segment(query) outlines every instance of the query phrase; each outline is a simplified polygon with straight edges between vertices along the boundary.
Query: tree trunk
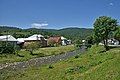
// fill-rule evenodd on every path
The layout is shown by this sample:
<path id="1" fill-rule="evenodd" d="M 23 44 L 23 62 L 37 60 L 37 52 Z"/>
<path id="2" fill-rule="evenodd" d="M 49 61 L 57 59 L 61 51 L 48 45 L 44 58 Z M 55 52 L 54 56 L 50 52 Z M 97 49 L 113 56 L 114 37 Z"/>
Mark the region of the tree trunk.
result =
<path id="1" fill-rule="evenodd" d="M 107 39 L 105 39 L 104 42 L 104 47 L 107 52 L 109 49 Z"/>

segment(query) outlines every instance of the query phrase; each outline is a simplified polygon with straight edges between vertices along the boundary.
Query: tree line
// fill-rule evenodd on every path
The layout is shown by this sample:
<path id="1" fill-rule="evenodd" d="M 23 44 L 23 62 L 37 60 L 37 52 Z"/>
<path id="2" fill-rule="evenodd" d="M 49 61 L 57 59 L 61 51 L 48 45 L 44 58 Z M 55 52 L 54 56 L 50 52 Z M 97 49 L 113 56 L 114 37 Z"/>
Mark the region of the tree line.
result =
<path id="1" fill-rule="evenodd" d="M 113 38 L 119 41 L 120 43 L 120 25 L 118 25 L 118 21 L 117 20 L 107 16 L 100 16 L 100 17 L 96 19 L 93 25 L 94 29 L 94 33 L 90 36 L 89 36 L 86 38 L 87 44 L 97 44 L 97 45 L 101 42 L 103 41 L 104 47 L 106 51 L 109 50 L 108 41 L 108 39 Z"/>
<path id="2" fill-rule="evenodd" d="M 85 39 L 85 44 L 88 44 L 88 46 L 95 44 L 97 44 L 97 45 L 102 41 L 104 42 L 104 46 L 106 50 L 109 50 L 108 43 L 109 42 L 107 42 L 109 38 L 112 38 L 110 37 L 117 39 L 120 43 L 120 26 L 118 24 L 117 20 L 107 16 L 101 16 L 99 17 L 95 20 L 95 21 L 93 25 L 94 29 L 86 29 L 82 28 L 84 29 L 76 28 L 68 28 L 59 30 L 47 29 L 25 29 L 23 30 L 19 28 L 9 27 L 4 27 L 6 26 L 0 27 L 0 35 L 6 34 L 10 34 L 17 38 L 24 37 L 22 38 L 27 37 L 34 34 L 41 34 L 45 36 L 47 38 L 48 36 L 52 36 L 57 35 L 64 36 L 72 40 L 74 44 L 78 47 L 82 44 L 82 39 Z M 15 50 L 19 48 L 17 46 L 15 49 L 15 47 L 10 44 L 12 43 L 7 43 L 7 46 L 5 41 L 5 43 L 1 43 L 0 41 L 0 53 L 15 53 Z M 31 48 L 31 49 L 28 47 L 31 52 L 34 47 Z M 35 46 L 36 48 L 36 45 Z"/>

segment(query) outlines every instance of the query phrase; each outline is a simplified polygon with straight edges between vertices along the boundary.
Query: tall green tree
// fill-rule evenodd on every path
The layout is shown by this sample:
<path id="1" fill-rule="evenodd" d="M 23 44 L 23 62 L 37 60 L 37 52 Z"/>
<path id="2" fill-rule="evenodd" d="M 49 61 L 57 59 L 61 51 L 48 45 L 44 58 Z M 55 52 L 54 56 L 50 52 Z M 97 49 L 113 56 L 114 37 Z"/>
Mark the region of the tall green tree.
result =
<path id="1" fill-rule="evenodd" d="M 94 44 L 94 39 L 93 35 L 91 35 L 87 37 L 86 40 L 87 44 L 92 44 L 90 45 Z"/>
<path id="2" fill-rule="evenodd" d="M 97 18 L 94 24 L 94 32 L 96 40 L 101 41 L 105 42 L 104 43 L 104 46 L 106 50 L 110 49 L 108 47 L 108 37 L 111 32 L 116 30 L 117 24 L 117 20 L 115 19 L 110 18 L 112 17 L 102 16 L 98 18 Z"/>
<path id="3" fill-rule="evenodd" d="M 120 43 L 120 26 L 118 26 L 114 34 L 114 38 L 118 40 Z"/>

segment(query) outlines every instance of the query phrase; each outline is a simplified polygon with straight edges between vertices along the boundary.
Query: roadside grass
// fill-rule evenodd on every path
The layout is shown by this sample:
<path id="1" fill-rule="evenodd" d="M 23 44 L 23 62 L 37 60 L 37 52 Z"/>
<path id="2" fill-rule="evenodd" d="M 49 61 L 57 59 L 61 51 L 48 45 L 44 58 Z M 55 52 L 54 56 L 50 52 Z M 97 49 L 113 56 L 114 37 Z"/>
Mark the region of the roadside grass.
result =
<path id="1" fill-rule="evenodd" d="M 67 46 L 53 47 L 43 48 L 39 48 L 39 49 L 34 51 L 35 54 L 42 54 L 40 53 L 47 55 L 56 55 L 65 53 L 71 51 L 75 50 L 75 47 L 72 45 L 67 45 Z"/>
<path id="2" fill-rule="evenodd" d="M 66 46 L 52 47 L 43 48 L 39 48 L 39 49 L 34 51 L 32 56 L 29 51 L 23 50 L 19 51 L 18 53 L 14 55 L 15 54 L 1 54 L 0 57 L 0 63 L 16 62 L 20 61 L 24 61 L 28 60 L 32 58 L 42 57 L 46 56 L 55 55 L 61 54 L 75 50 L 75 47 L 72 45 L 68 45 Z"/>
<path id="3" fill-rule="evenodd" d="M 92 48 L 88 49 L 88 51 L 84 53 L 77 56 L 78 57 L 73 57 L 69 59 L 52 64 L 44 65 L 40 67 L 33 67 L 23 70 L 13 71 L 5 70 L 1 71 L 1 75 L 0 78 L 4 80 L 119 80 L 120 78 L 120 48 L 114 48 L 106 52 L 104 52 L 104 48 L 102 46 L 98 46 L 98 47 L 94 45 Z"/>

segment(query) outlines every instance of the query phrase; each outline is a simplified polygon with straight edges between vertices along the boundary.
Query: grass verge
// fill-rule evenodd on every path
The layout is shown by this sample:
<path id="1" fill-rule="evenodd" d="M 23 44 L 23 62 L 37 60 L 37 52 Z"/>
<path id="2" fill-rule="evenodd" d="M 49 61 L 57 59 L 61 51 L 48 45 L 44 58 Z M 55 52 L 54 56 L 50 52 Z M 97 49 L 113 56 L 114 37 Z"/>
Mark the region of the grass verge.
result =
<path id="1" fill-rule="evenodd" d="M 75 57 L 70 58 L 70 59 L 58 62 L 53 64 L 45 65 L 44 65 L 40 67 L 32 67 L 25 70 L 16 71 L 12 71 L 6 70 L 1 71 L 1 76 L 0 78 L 4 80 L 119 80 L 120 78 L 120 48 L 115 48 L 110 50 L 106 52 L 103 52 L 104 48 L 101 46 L 93 46 L 84 54 L 78 55 L 77 58 Z"/>
<path id="2" fill-rule="evenodd" d="M 6 54 L 0 55 L 0 63 L 16 62 L 20 61 L 24 61 L 28 60 L 32 58 L 42 57 L 46 56 L 55 55 L 61 54 L 75 50 L 75 47 L 72 45 L 67 45 L 69 46 L 64 46 L 54 47 L 40 48 L 39 49 L 34 51 L 32 56 L 29 51 L 22 50 L 18 52 L 19 53 L 15 55 L 13 54 Z"/>

